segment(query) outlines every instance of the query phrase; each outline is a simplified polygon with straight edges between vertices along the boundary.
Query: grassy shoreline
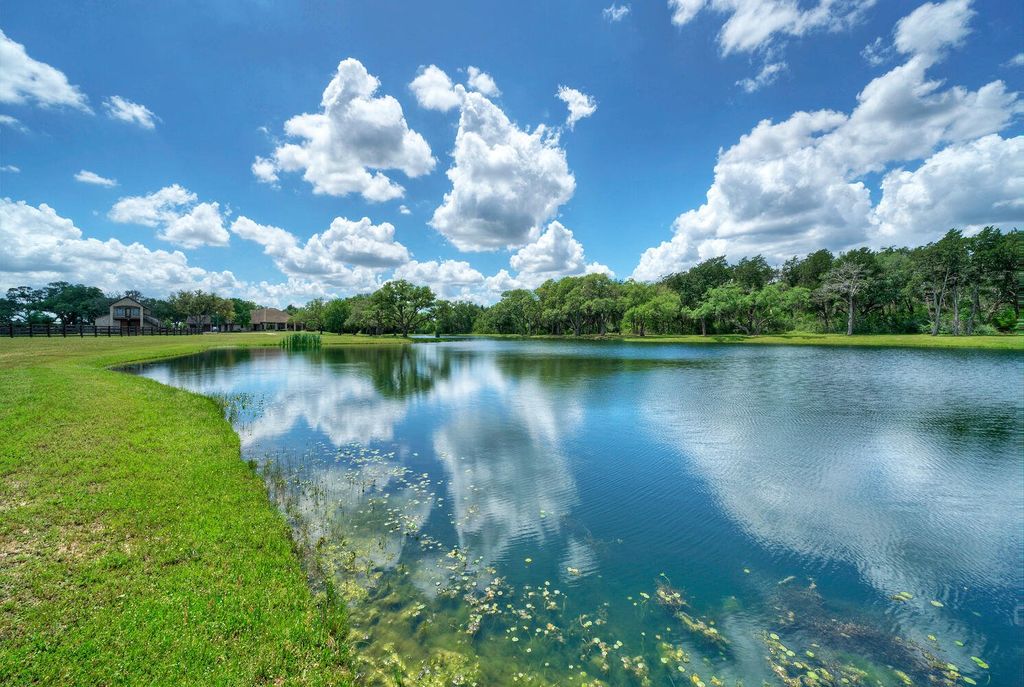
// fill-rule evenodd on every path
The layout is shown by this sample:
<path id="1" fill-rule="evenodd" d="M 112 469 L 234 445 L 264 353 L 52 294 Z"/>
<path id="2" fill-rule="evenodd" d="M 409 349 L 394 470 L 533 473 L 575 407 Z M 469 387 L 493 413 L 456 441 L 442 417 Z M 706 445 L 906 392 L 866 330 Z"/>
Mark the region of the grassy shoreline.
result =
<path id="1" fill-rule="evenodd" d="M 217 347 L 277 345 L 280 337 L 264 334 L 228 334 L 211 336 L 0 340 L 0 426 L 4 439 L 0 444 L 0 684 L 348 684 L 348 651 L 344 631 L 344 609 L 312 594 L 293 547 L 287 524 L 267 497 L 263 482 L 240 457 L 239 440 L 214 400 L 108 369 L 115 365 L 187 354 Z M 400 343 L 397 339 L 325 335 L 324 346 Z"/>
<path id="2" fill-rule="evenodd" d="M 848 336 L 840 334 L 824 334 L 792 332 L 783 334 L 752 336 L 737 334 L 687 335 L 650 335 L 642 337 L 618 334 L 571 336 L 539 335 L 532 336 L 512 335 L 469 335 L 478 338 L 537 340 L 591 341 L 616 341 L 633 343 L 712 344 L 785 345 L 849 347 L 914 348 L 1004 350 L 1024 352 L 1024 336 L 1015 335 L 979 336 L 958 336 L 942 335 L 934 337 L 926 334 L 873 334 Z"/>

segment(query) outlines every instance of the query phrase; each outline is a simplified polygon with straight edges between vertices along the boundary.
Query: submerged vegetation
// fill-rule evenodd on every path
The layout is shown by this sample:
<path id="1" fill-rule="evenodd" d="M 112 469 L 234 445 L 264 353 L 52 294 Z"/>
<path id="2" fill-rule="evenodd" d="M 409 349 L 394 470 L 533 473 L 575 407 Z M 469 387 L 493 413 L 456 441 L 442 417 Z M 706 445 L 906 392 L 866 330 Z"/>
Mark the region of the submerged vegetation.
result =
<path id="1" fill-rule="evenodd" d="M 634 617 L 623 618 L 607 603 L 588 610 L 573 596 L 580 570 L 569 565 L 559 577 L 514 583 L 483 555 L 464 543 L 450 547 L 424 530 L 423 504 L 443 501 L 441 483 L 401 465 L 393 453 L 354 444 L 323 455 L 317 450 L 298 456 L 288 451 L 264 455 L 259 466 L 273 499 L 287 515 L 308 567 L 347 602 L 353 637 L 360 643 L 353 660 L 360 677 L 358 684 L 379 687 L 473 685 L 510 685 L 595 687 L 672 685 L 739 686 L 756 670 L 769 685 L 775 681 L 789 687 L 942 685 L 948 687 L 987 683 L 987 664 L 980 658 L 961 667 L 940 656 L 938 647 L 896 637 L 855 618 L 840 618 L 818 593 L 815 582 L 790 576 L 771 585 L 775 622 L 756 634 L 765 651 L 761 669 L 737 663 L 733 650 L 734 639 L 720 628 L 736 609 L 736 597 L 698 612 L 691 601 L 663 575 L 650 589 L 629 597 Z M 448 517 L 472 520 L 480 514 L 453 505 Z M 327 464 L 342 465 L 340 476 L 322 479 Z M 907 603 L 906 595 L 894 594 L 892 603 Z M 521 564 L 528 570 L 534 559 L 526 558 Z"/>
<path id="2" fill-rule="evenodd" d="M 317 350 L 321 350 L 321 335 L 316 333 L 306 332 L 294 332 L 284 336 L 281 340 L 279 346 L 284 349 L 292 351 Z"/>

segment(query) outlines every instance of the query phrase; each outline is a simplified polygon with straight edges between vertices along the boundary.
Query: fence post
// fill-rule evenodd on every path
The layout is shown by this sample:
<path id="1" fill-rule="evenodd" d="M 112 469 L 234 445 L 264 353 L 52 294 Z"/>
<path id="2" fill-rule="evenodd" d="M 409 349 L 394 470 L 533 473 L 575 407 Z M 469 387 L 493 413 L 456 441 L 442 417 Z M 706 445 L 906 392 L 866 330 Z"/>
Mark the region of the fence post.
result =
<path id="1" fill-rule="evenodd" d="M 51 326 L 49 322 L 47 322 L 46 325 L 46 336 L 49 338 L 51 335 Z"/>

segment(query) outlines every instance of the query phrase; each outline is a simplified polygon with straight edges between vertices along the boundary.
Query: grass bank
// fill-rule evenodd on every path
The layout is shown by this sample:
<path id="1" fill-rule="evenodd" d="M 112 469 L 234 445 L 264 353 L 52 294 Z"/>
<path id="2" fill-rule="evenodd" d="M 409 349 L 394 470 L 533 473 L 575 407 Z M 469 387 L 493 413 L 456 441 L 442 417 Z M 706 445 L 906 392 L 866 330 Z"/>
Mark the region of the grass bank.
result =
<path id="1" fill-rule="evenodd" d="M 235 684 L 346 684 L 348 647 L 344 640 L 344 609 L 312 594 L 293 548 L 287 525 L 266 496 L 263 482 L 240 458 L 239 440 L 213 400 L 108 369 L 110 365 L 198 352 L 212 347 L 277 345 L 279 337 L 256 333 L 177 337 L 0 339 L 0 684 L 124 685 Z M 324 335 L 323 346 L 392 342 L 396 339 Z"/>
<path id="2" fill-rule="evenodd" d="M 952 336 L 946 335 L 932 336 L 924 334 L 885 334 L 848 336 L 839 334 L 788 333 L 775 335 L 749 336 L 742 335 L 676 336 L 671 335 L 639 337 L 623 337 L 625 341 L 636 342 L 706 343 L 735 343 L 746 344 L 881 347 L 1008 350 L 1024 351 L 1024 337 L 1013 335 L 983 336 Z"/>
<path id="3" fill-rule="evenodd" d="M 791 332 L 786 334 L 751 336 L 737 334 L 695 335 L 650 335 L 642 337 L 627 335 L 608 334 L 603 336 L 587 335 L 579 337 L 546 335 L 530 337 L 514 335 L 479 335 L 483 338 L 497 338 L 618 341 L 645 343 L 785 345 L 923 348 L 1009 350 L 1024 351 L 1024 336 L 1016 335 L 974 336 L 961 336 L 914 334 L 844 335 Z"/>

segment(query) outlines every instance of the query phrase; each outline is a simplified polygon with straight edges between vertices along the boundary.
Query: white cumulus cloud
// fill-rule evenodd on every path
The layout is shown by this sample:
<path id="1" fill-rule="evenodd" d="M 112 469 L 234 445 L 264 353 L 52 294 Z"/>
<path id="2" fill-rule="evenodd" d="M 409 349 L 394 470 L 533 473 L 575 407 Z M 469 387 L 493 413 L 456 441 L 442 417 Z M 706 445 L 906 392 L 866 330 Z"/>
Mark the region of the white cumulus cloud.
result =
<path id="1" fill-rule="evenodd" d="M 672 239 L 644 252 L 632 276 L 646 281 L 682 269 L 701 259 L 728 253 L 733 258 L 761 253 L 776 261 L 822 247 L 838 250 L 868 242 L 905 244 L 922 240 L 921 227 L 901 208 L 928 188 L 937 188 L 939 175 L 947 183 L 953 174 L 961 174 L 963 187 L 973 189 L 978 202 L 964 204 L 965 213 L 935 199 L 940 212 L 948 213 L 945 220 L 931 229 L 932 237 L 958 223 L 973 224 L 1005 218 L 1016 196 L 1008 195 L 1018 186 L 1013 164 L 1004 170 L 1010 178 L 1001 184 L 983 167 L 968 175 L 966 166 L 953 164 L 953 159 L 978 162 L 1012 151 L 1014 144 L 989 141 L 979 150 L 971 144 L 1003 129 L 1024 109 L 1017 93 L 1008 92 L 1004 83 L 996 80 L 974 91 L 928 78 L 927 71 L 934 62 L 938 43 L 933 42 L 920 54 L 870 82 L 858 95 L 856 107 L 848 114 L 834 111 L 797 112 L 783 122 L 762 121 L 736 144 L 720 153 L 705 204 L 676 217 Z M 880 173 L 925 158 L 919 176 L 901 169 L 886 177 L 877 211 L 863 178 L 870 173 Z"/>
<path id="2" fill-rule="evenodd" d="M 379 285 L 379 274 L 385 269 L 402 265 L 409 261 L 410 256 L 406 247 L 394 240 L 394 226 L 385 222 L 375 226 L 368 217 L 354 222 L 342 217 L 335 218 L 325 232 L 313 234 L 304 244 L 290 231 L 268 225 L 262 225 L 244 216 L 235 220 L 231 227 L 232 232 L 242 238 L 259 243 L 281 272 L 290 277 L 323 282 L 330 285 L 356 291 L 368 291 Z"/>
<path id="3" fill-rule="evenodd" d="M 877 225 L 876 242 L 886 244 L 920 243 L 932 240 L 946 229 L 956 227 L 969 232 L 989 224 L 1016 227 L 1024 226 L 1024 135 L 1005 139 L 995 133 L 970 142 L 950 146 L 929 157 L 914 171 L 896 169 L 887 173 L 881 184 L 883 195 L 873 214 L 873 221 Z"/>
<path id="4" fill-rule="evenodd" d="M 602 10 L 602 16 L 608 21 L 614 23 L 622 21 L 630 13 L 631 9 L 630 5 L 617 5 L 613 3 L 613 4 Z"/>
<path id="5" fill-rule="evenodd" d="M 74 175 L 75 180 L 83 183 L 102 186 L 110 188 L 118 185 L 116 179 L 107 178 L 93 172 L 83 169 Z"/>
<path id="6" fill-rule="evenodd" d="M 0 29 L 0 103 L 14 104 L 33 103 L 42 107 L 66 106 L 88 113 L 92 112 L 86 97 L 77 86 L 70 84 L 64 73 L 49 65 L 31 58 L 23 45 L 12 40 Z"/>
<path id="7" fill-rule="evenodd" d="M 901 53 L 910 55 L 917 54 L 937 57 L 948 47 L 956 47 L 962 44 L 969 31 L 969 23 L 975 12 L 971 8 L 971 0 L 949 0 L 941 3 L 925 3 L 899 21 L 896 27 L 894 41 L 896 49 Z"/>
<path id="8" fill-rule="evenodd" d="M 498 107 L 481 93 L 466 92 L 463 99 L 453 154 L 454 165 L 446 172 L 453 186 L 434 213 L 430 224 L 462 251 L 484 251 L 521 246 L 538 236 L 540 224 L 554 216 L 560 206 L 570 199 L 575 189 L 575 180 L 568 167 L 564 150 L 560 146 L 556 135 L 541 124 L 532 131 L 521 129 Z"/>
<path id="9" fill-rule="evenodd" d="M 104 109 L 110 118 L 124 122 L 137 125 L 142 128 L 151 130 L 155 128 L 156 122 L 159 118 L 145 106 L 131 101 L 115 94 L 104 101 Z"/>
<path id="10" fill-rule="evenodd" d="M 765 48 L 780 38 L 799 37 L 816 30 L 839 31 L 856 23 L 877 0 L 820 0 L 816 3 L 801 3 L 796 0 L 668 0 L 673 24 L 680 26 L 686 25 L 705 9 L 728 16 L 718 36 L 718 42 L 723 53 L 727 55 L 736 52 L 749 52 Z"/>
<path id="11" fill-rule="evenodd" d="M 436 162 L 425 139 L 407 126 L 401 105 L 390 95 L 376 96 L 381 83 L 357 60 L 349 58 L 339 63 L 336 73 L 324 91 L 319 114 L 299 114 L 285 122 L 286 136 L 299 141 L 286 143 L 276 148 L 271 158 L 258 158 L 252 169 L 258 179 L 272 183 L 279 172 L 303 172 L 303 178 L 312 185 L 315 193 L 342 196 L 359 192 L 367 201 L 380 202 L 402 197 L 405 189 L 382 171 L 397 169 L 409 177 L 417 177 L 432 172 Z"/>
<path id="12" fill-rule="evenodd" d="M 610 269 L 598 263 L 586 263 L 583 245 L 574 237 L 573 232 L 565 227 L 559 222 L 553 220 L 535 241 L 523 247 L 510 257 L 510 265 L 517 273 L 517 279 L 533 288 L 549 279 L 598 272 L 614 276 Z"/>
<path id="13" fill-rule="evenodd" d="M 245 286 L 229 271 L 212 272 L 190 265 L 185 255 L 179 251 L 153 250 L 137 242 L 126 244 L 116 239 L 100 240 L 85 237 L 80 229 L 69 219 L 59 216 L 54 209 L 44 203 L 37 207 L 6 198 L 0 200 L 0 241 L 6 250 L 0 252 L 0 284 L 7 286 L 22 284 L 40 285 L 57 279 L 97 285 L 110 294 L 132 288 L 156 295 L 162 295 L 181 288 L 194 288 L 241 293 Z"/>
<path id="14" fill-rule="evenodd" d="M 251 171 L 256 178 L 260 181 L 271 185 L 275 185 L 279 179 L 274 161 L 257 155 L 251 166 Z"/>
<path id="15" fill-rule="evenodd" d="M 459 106 L 463 97 L 455 90 L 455 86 L 449 75 L 434 64 L 420 69 L 417 75 L 409 85 L 420 106 L 426 109 L 442 111 L 448 111 Z"/>
<path id="16" fill-rule="evenodd" d="M 177 183 L 145 196 L 130 196 L 119 199 L 109 212 L 109 218 L 116 222 L 138 224 L 151 227 L 160 227 L 157 237 L 187 248 L 193 248 L 201 246 L 226 246 L 230 241 L 218 203 L 214 202 L 197 203 L 197 196 Z"/>
<path id="17" fill-rule="evenodd" d="M 559 86 L 556 96 L 565 103 L 568 109 L 568 116 L 566 122 L 570 129 L 574 128 L 575 123 L 581 119 L 591 116 L 597 109 L 597 103 L 593 97 L 573 88 L 564 86 Z"/>
<path id="18" fill-rule="evenodd" d="M 483 274 L 471 266 L 468 262 L 455 260 L 429 261 L 412 261 L 397 268 L 392 275 L 395 280 L 404 279 L 416 284 L 429 286 L 440 298 L 455 300 L 470 300 L 476 302 L 487 299 L 481 293 L 484 287 L 486 280 Z"/>
<path id="19" fill-rule="evenodd" d="M 492 77 L 475 66 L 468 66 L 466 85 L 455 84 L 447 73 L 434 64 L 421 68 L 409 86 L 421 108 L 446 112 L 461 106 L 467 91 L 475 91 L 487 97 L 498 97 L 501 93 Z"/>
<path id="20" fill-rule="evenodd" d="M 736 85 L 740 86 L 746 93 L 752 93 L 775 82 L 779 75 L 788 68 L 786 62 L 766 62 L 756 76 L 737 81 Z"/>
<path id="21" fill-rule="evenodd" d="M 111 295 L 135 288 L 150 296 L 163 296 L 180 289 L 203 289 L 224 296 L 236 296 L 262 304 L 282 307 L 289 303 L 302 304 L 315 297 L 330 297 L 338 292 L 321 280 L 290 277 L 282 282 L 248 282 L 240 280 L 230 271 L 211 271 L 191 265 L 182 251 L 153 250 L 138 242 L 126 244 L 116 239 L 101 240 L 87 237 L 70 219 L 62 217 L 51 207 L 44 203 L 37 207 L 4 197 L 0 202 L 0 242 L 6 249 L 0 253 L 0 290 L 17 285 L 39 285 L 58 280 L 95 285 Z"/>
<path id="22" fill-rule="evenodd" d="M 16 131 L 23 133 L 26 133 L 30 130 L 25 126 L 16 118 L 12 116 L 4 114 L 0 114 L 0 126 L 4 126 Z"/>
<path id="23" fill-rule="evenodd" d="M 501 95 L 501 93 L 492 77 L 474 66 L 467 67 L 467 85 L 470 89 L 478 92 L 488 97 L 496 97 Z"/>

